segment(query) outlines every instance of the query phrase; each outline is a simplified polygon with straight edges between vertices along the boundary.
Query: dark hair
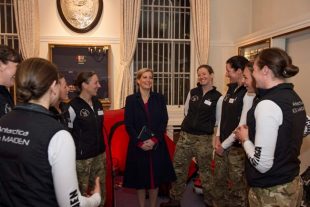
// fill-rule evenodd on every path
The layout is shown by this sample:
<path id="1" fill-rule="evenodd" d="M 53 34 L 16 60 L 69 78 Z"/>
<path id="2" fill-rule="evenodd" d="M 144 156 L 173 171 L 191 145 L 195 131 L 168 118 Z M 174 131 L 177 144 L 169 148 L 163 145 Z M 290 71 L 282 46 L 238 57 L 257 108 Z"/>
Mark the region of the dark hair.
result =
<path id="1" fill-rule="evenodd" d="M 18 68 L 16 74 L 16 80 L 17 96 L 18 102 L 22 102 L 25 103 L 30 101 L 28 100 L 36 100 L 42 97 L 48 90 L 54 81 L 58 82 L 57 70 L 56 66 L 47 60 L 40 58 L 29 58 L 24 61 L 17 66 Z"/>
<path id="2" fill-rule="evenodd" d="M 9 61 L 16 63 L 20 63 L 21 61 L 21 57 L 19 53 L 15 50 L 11 48 L 6 45 L 0 45 L 0 61 L 4 63 L 5 65 Z"/>
<path id="3" fill-rule="evenodd" d="M 87 71 L 85 72 L 86 71 L 82 72 L 79 73 L 75 82 L 75 85 L 79 88 L 77 89 L 82 90 L 82 84 L 83 82 L 88 83 L 89 83 L 90 78 L 94 75 L 96 75 L 96 73 L 92 71 Z"/>
<path id="4" fill-rule="evenodd" d="M 246 66 L 250 71 L 252 74 L 254 70 L 253 67 L 253 62 L 249 61 L 246 65 Z"/>
<path id="5" fill-rule="evenodd" d="M 298 67 L 292 64 L 292 60 L 290 56 L 283 50 L 279 48 L 270 48 L 262 50 L 256 57 L 257 64 L 260 69 L 266 66 L 274 73 L 275 77 L 280 78 L 289 78 L 296 75 L 299 71 Z"/>
<path id="6" fill-rule="evenodd" d="M 58 80 L 63 79 L 61 78 L 65 78 L 64 74 L 59 72 L 58 73 Z"/>
<path id="7" fill-rule="evenodd" d="M 238 71 L 236 70 L 241 69 L 243 71 L 246 65 L 249 61 L 243 56 L 234 56 L 230 58 L 226 61 L 226 64 L 230 64 L 230 66 L 235 70 L 233 71 Z"/>
<path id="8" fill-rule="evenodd" d="M 213 69 L 210 65 L 205 64 L 201 65 L 197 68 L 197 73 L 199 69 L 204 68 L 208 70 L 209 74 L 214 74 L 214 70 Z"/>

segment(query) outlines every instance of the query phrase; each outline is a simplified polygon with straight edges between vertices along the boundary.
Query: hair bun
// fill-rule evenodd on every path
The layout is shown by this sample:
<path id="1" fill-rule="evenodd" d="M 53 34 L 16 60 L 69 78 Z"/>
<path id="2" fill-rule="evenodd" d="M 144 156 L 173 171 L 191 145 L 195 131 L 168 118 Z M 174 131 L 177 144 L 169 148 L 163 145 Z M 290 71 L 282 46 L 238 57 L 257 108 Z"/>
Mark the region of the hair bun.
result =
<path id="1" fill-rule="evenodd" d="M 298 75 L 299 69 L 297 66 L 290 64 L 292 65 L 290 65 L 285 68 L 284 69 L 282 73 L 282 76 L 285 78 L 289 78 L 295 76 L 297 73 Z"/>
<path id="2" fill-rule="evenodd" d="M 32 93 L 30 90 L 27 90 L 23 88 L 17 88 L 17 98 L 18 102 L 25 103 L 26 103 L 30 100 L 31 100 L 33 94 Z"/>

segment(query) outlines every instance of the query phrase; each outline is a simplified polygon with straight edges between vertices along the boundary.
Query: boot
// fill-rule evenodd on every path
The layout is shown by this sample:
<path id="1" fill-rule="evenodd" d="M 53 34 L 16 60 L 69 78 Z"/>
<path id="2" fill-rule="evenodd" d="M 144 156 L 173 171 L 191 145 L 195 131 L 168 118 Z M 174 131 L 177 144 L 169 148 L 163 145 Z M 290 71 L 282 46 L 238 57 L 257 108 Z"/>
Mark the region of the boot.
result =
<path id="1" fill-rule="evenodd" d="M 172 199 L 167 202 L 164 202 L 160 204 L 160 207 L 181 207 L 180 202 L 181 201 L 173 200 Z"/>

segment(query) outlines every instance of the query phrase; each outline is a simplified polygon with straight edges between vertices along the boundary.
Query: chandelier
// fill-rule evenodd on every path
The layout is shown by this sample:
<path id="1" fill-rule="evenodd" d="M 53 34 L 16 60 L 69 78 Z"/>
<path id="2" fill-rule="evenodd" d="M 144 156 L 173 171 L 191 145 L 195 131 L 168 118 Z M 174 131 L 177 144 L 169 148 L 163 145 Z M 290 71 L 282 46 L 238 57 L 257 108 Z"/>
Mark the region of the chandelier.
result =
<path id="1" fill-rule="evenodd" d="M 88 51 L 89 55 L 93 57 L 95 61 L 100 62 L 103 60 L 109 48 L 107 47 L 109 46 L 95 46 L 93 47 L 88 47 Z"/>

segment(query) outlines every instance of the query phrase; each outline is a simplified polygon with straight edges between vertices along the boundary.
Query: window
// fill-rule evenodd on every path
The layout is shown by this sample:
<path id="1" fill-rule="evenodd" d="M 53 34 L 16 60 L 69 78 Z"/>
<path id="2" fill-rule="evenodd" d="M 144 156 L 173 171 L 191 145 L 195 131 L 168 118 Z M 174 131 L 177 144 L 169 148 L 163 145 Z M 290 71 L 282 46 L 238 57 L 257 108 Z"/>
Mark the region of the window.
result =
<path id="1" fill-rule="evenodd" d="M 13 0 L 0 0 L 0 44 L 2 44 L 7 45 L 14 49 L 19 50 L 19 45 L 17 31 L 15 22 L 14 9 Z"/>
<path id="2" fill-rule="evenodd" d="M 138 70 L 145 67 L 153 69 L 154 73 L 154 81 L 153 90 L 162 93 L 166 97 L 168 105 L 183 105 L 190 87 L 190 17 L 190 7 L 189 0 L 142 0 L 141 13 L 137 45 L 134 57 L 133 66 L 134 76 Z M 137 91 L 137 87 L 135 83 L 135 88 Z"/>

